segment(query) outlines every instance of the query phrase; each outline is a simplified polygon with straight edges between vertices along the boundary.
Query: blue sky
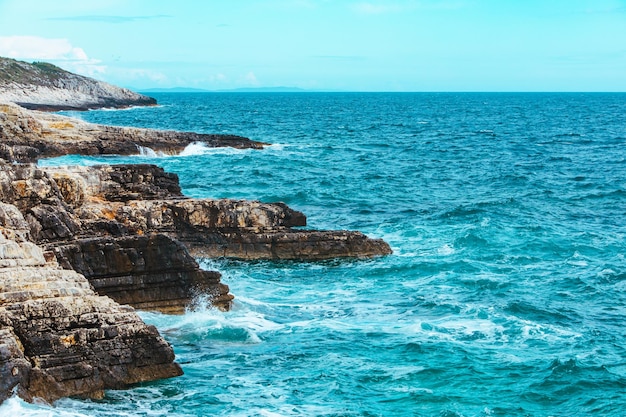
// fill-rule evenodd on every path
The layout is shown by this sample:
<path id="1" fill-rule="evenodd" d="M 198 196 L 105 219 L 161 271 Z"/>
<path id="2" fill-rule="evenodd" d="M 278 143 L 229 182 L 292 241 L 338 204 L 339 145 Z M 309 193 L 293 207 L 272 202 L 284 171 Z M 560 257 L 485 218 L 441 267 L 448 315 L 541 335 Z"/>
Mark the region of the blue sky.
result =
<path id="1" fill-rule="evenodd" d="M 29 61 L 46 60 L 67 69 L 120 85 L 137 89 L 180 86 L 210 89 L 287 86 L 323 90 L 374 91 L 626 91 L 626 0 L 239 0 L 0 0 L 0 55 Z"/>

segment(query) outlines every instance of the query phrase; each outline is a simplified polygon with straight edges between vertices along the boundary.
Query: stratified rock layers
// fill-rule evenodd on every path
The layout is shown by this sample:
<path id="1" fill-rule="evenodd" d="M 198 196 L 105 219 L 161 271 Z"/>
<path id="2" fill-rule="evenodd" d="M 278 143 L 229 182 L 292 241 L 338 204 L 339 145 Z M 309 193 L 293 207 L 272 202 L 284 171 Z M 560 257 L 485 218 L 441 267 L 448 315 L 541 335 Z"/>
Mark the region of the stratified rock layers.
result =
<path id="1" fill-rule="evenodd" d="M 218 272 L 200 270 L 197 263 L 190 255 L 183 245 L 161 234 L 153 234 L 149 236 L 132 236 L 116 238 L 111 237 L 80 239 L 73 243 L 59 244 L 54 247 L 54 252 L 60 264 L 85 275 L 99 294 L 106 294 L 120 303 L 132 305 L 136 308 L 178 313 L 190 303 L 194 295 L 206 294 L 213 304 L 227 310 L 233 297 L 228 292 L 228 287 L 220 283 L 220 276 Z"/>
<path id="2" fill-rule="evenodd" d="M 89 168 L 76 168 L 85 176 L 77 176 L 66 170 L 54 169 L 44 170 L 32 165 L 18 165 L 0 164 L 0 200 L 9 203 L 24 216 L 26 223 L 25 231 L 31 240 L 55 255 L 62 266 L 85 275 L 99 294 L 108 295 L 117 301 L 139 308 L 181 312 L 197 293 L 210 294 L 216 306 L 227 310 L 232 299 L 227 286 L 221 284 L 219 272 L 202 271 L 183 245 L 164 234 L 149 231 L 129 230 L 127 226 L 116 220 L 108 204 L 129 204 L 132 198 L 182 197 L 176 176 L 154 166 L 137 165 Z M 116 201 L 108 202 L 107 197 Z"/>
<path id="3" fill-rule="evenodd" d="M 71 270 L 61 269 L 53 259 L 46 261 L 43 250 L 25 239 L 28 229 L 28 223 L 14 207 L 0 202 L 0 403 L 16 389 L 21 397 L 30 400 L 37 397 L 50 402 L 67 395 L 101 397 L 104 389 L 126 388 L 131 384 L 180 375 L 183 371 L 173 362 L 174 354 L 170 346 L 163 340 L 154 327 L 144 324 L 131 307 L 119 305 L 110 298 L 97 295 L 83 276 Z"/>
<path id="4" fill-rule="evenodd" d="M 164 234 L 183 243 L 194 257 L 217 258 L 221 257 L 250 260 L 317 260 L 344 257 L 372 257 L 391 253 L 389 246 L 382 240 L 369 238 L 359 232 L 349 231 L 325 231 L 294 229 L 307 224 L 305 215 L 281 203 L 263 203 L 255 201 L 220 199 L 188 199 L 181 195 L 176 177 L 153 165 L 118 165 L 108 166 L 62 168 L 49 171 L 57 180 L 72 189 L 83 189 L 84 203 L 74 209 L 83 222 L 83 229 L 90 228 L 89 221 L 101 225 L 105 221 L 109 221 L 109 229 L 122 230 L 133 235 L 143 235 L 151 233 Z M 68 195 L 67 200 L 75 199 Z"/>

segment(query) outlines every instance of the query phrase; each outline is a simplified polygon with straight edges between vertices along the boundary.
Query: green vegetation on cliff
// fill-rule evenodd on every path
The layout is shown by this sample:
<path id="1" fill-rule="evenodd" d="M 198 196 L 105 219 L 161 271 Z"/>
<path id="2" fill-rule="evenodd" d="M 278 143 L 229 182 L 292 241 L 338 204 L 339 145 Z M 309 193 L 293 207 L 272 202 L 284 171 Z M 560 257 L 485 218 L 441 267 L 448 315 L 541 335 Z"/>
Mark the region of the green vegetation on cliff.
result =
<path id="1" fill-rule="evenodd" d="M 50 110 L 84 110 L 96 108 L 109 107 L 117 108 L 140 105 L 153 105 L 157 103 L 155 99 L 91 78 L 70 72 L 46 62 L 37 62 L 29 63 L 8 58 L 0 57 L 0 102 L 12 102 L 29 109 Z"/>
<path id="2" fill-rule="evenodd" d="M 0 57 L 0 85 L 11 83 L 25 84 L 44 85 L 54 84 L 55 81 L 65 76 L 75 76 L 75 75 L 52 64 L 44 62 L 34 62 L 31 64 L 13 59 Z"/>

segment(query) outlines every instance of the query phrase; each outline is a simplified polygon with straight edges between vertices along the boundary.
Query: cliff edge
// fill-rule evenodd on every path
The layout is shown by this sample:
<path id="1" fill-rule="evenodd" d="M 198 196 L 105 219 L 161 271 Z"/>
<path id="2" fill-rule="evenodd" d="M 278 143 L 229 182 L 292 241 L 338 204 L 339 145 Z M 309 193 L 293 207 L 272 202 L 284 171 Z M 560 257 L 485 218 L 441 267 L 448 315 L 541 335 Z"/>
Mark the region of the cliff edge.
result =
<path id="1" fill-rule="evenodd" d="M 132 106 L 141 106 L 156 105 L 156 99 L 136 93 L 127 89 L 114 86 L 110 84 L 66 71 L 50 63 L 39 62 L 29 63 L 12 59 L 0 57 L 0 102 L 12 102 L 26 108 L 49 111 L 70 110 L 86 110 L 96 108 L 122 108 Z"/>

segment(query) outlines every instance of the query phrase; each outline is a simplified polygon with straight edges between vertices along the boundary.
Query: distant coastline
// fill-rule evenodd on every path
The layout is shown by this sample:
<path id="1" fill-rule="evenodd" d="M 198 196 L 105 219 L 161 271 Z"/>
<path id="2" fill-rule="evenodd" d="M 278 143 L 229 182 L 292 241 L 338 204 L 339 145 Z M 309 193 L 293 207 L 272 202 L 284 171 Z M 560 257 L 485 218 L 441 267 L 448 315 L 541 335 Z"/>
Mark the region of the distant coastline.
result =
<path id="1" fill-rule="evenodd" d="M 296 93 L 317 92 L 314 90 L 308 90 L 295 87 L 269 87 L 247 88 L 223 89 L 214 90 L 180 87 L 175 87 L 171 88 L 134 89 L 143 93 L 234 93 L 254 93 L 258 92 L 277 93 Z"/>

